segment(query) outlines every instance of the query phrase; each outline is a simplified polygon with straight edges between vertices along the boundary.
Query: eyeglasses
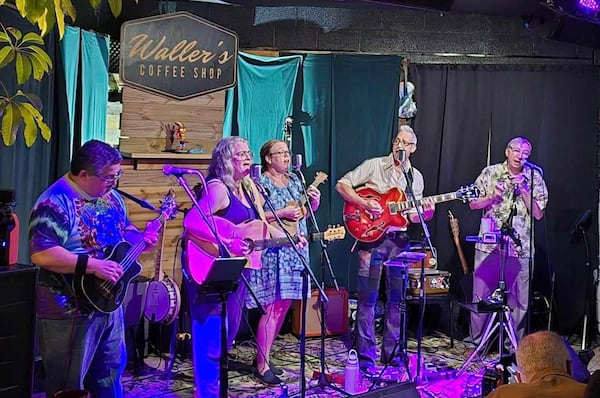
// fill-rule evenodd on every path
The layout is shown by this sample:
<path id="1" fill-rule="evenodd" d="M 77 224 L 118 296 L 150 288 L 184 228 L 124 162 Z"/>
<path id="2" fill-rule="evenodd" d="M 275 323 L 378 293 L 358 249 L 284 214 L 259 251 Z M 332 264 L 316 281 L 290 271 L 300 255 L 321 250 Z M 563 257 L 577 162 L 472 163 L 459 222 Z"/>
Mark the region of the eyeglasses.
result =
<path id="1" fill-rule="evenodd" d="M 392 143 L 395 145 L 400 145 L 404 147 L 407 147 L 412 146 L 417 144 L 413 142 L 408 142 L 402 139 L 394 139 Z"/>
<path id="2" fill-rule="evenodd" d="M 236 159 L 241 160 L 248 159 L 252 159 L 253 157 L 253 152 L 251 151 L 240 151 L 242 152 L 238 152 L 233 155 Z"/>
<path id="3" fill-rule="evenodd" d="M 525 158 L 527 158 L 530 156 L 531 152 L 527 150 L 523 150 L 519 148 L 516 148 L 516 149 L 510 146 L 508 147 L 517 155 L 521 155 Z"/>
<path id="4" fill-rule="evenodd" d="M 274 155 L 278 155 L 284 157 L 288 157 L 290 156 L 290 152 L 286 150 L 281 150 L 279 151 L 270 153 L 269 155 L 273 156 Z"/>
<path id="5" fill-rule="evenodd" d="M 105 175 L 107 176 L 101 175 L 96 175 L 97 178 L 106 183 L 114 183 L 120 179 L 123 174 L 123 170 L 119 170 L 116 174 L 112 175 Z"/>

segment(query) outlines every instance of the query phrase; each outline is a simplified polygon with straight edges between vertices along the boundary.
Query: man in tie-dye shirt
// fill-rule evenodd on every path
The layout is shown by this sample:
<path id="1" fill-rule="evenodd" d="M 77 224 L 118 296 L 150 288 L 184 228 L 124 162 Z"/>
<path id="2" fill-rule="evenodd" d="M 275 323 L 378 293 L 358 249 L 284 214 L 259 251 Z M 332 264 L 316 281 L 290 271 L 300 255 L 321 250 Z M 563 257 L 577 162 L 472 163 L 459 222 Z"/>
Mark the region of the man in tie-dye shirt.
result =
<path id="1" fill-rule="evenodd" d="M 88 274 L 114 284 L 123 276 L 123 267 L 119 263 L 106 258 L 108 249 L 125 239 L 129 241 L 143 237 L 128 220 L 123 199 L 113 188 L 122 173 L 120 165 L 122 158 L 118 151 L 101 141 L 93 140 L 84 144 L 75 154 L 71 162 L 71 170 L 40 195 L 32 210 L 29 228 L 31 261 L 40 268 L 37 291 L 38 344 L 44 365 L 46 397 L 53 397 L 57 391 L 68 389 L 86 389 L 95 397 L 121 397 L 123 393 L 120 379 L 126 363 L 123 312 L 122 307 L 108 314 L 95 310 L 72 292 L 71 283 L 76 274 Z M 148 229 L 143 235 L 147 250 L 156 243 L 157 233 Z"/>

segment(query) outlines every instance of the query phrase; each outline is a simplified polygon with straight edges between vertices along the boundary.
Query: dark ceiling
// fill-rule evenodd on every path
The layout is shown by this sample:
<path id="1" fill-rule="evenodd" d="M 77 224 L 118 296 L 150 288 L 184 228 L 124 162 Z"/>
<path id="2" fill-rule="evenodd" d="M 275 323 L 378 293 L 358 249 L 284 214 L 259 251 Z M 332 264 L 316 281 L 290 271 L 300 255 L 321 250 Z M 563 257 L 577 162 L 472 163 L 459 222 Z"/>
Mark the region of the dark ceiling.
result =
<path id="1" fill-rule="evenodd" d="M 253 6 L 296 6 L 300 5 L 307 6 L 332 7 L 347 7 L 356 8 L 360 7 L 383 8 L 397 7 L 408 8 L 414 8 L 477 14 L 508 16 L 521 16 L 530 14 L 539 4 L 541 0 L 314 0 L 310 1 L 294 0 L 225 0 L 231 4 Z"/>

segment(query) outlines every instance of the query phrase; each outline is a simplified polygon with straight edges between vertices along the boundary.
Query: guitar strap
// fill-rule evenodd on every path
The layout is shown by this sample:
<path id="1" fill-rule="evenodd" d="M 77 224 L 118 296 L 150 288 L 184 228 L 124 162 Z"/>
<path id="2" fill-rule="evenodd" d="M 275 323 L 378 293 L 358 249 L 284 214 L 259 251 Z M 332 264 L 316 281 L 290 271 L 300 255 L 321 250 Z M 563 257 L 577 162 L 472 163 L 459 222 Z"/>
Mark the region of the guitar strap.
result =
<path id="1" fill-rule="evenodd" d="M 243 189 L 249 200 L 250 204 L 255 211 L 258 215 L 261 220 L 267 223 L 266 215 L 265 215 L 263 207 L 256 204 L 256 198 L 259 198 L 261 195 L 254 183 L 252 183 L 247 186 L 244 184 L 242 185 Z"/>

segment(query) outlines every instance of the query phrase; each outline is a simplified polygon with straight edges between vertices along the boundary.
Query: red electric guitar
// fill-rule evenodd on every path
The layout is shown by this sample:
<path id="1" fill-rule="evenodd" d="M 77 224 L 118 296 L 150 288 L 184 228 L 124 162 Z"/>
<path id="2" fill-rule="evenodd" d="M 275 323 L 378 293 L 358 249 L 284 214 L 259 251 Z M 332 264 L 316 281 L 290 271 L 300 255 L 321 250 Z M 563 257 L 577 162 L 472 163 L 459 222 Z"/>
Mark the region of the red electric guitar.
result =
<path id="1" fill-rule="evenodd" d="M 362 188 L 356 191 L 361 197 L 370 200 L 375 200 L 380 203 L 383 209 L 383 213 L 378 216 L 373 215 L 360 206 L 346 202 L 343 209 L 343 219 L 349 233 L 356 239 L 363 242 L 373 242 L 378 240 L 386 231 L 389 226 L 393 226 L 403 228 L 408 225 L 407 214 L 409 210 L 421 205 L 421 200 L 413 201 L 407 200 L 406 195 L 403 191 L 397 188 L 393 188 L 385 193 L 380 193 L 370 188 Z M 474 185 L 470 185 L 466 187 L 461 187 L 458 191 L 454 192 L 437 195 L 429 197 L 436 203 L 440 203 L 453 200 L 458 200 L 467 201 L 479 197 L 480 191 L 478 187 Z"/>

